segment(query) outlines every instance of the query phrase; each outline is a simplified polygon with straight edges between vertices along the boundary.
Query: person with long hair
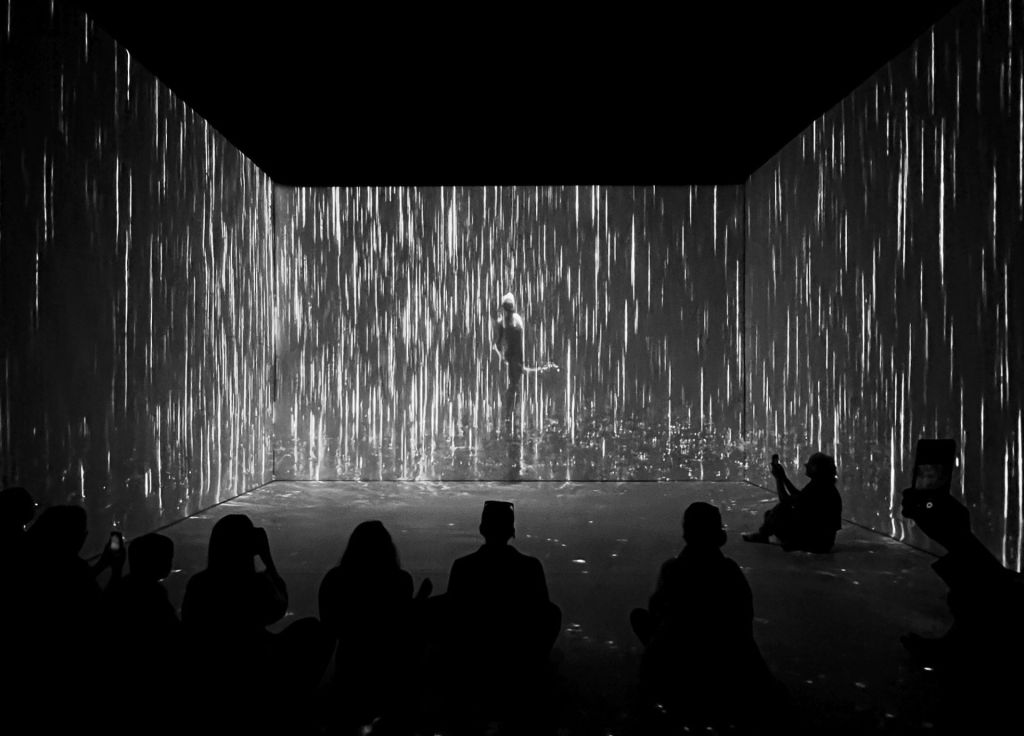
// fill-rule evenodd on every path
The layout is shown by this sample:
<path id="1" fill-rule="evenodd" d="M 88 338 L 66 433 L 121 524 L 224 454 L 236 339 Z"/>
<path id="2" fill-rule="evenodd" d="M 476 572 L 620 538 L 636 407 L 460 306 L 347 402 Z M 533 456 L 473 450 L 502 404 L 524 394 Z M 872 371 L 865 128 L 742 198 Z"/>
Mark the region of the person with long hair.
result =
<path id="1" fill-rule="evenodd" d="M 198 672 L 204 673 L 206 686 L 219 687 L 225 682 L 252 681 L 268 687 L 260 712 L 227 703 L 226 727 L 241 728 L 247 724 L 246 717 L 264 725 L 272 717 L 290 718 L 301 711 L 298 700 L 311 694 L 321 677 L 331 655 L 331 640 L 317 619 L 309 617 L 296 621 L 279 633 L 272 633 L 266 629 L 284 617 L 288 608 L 287 588 L 273 561 L 266 531 L 253 525 L 245 514 L 231 514 L 219 519 L 211 532 L 206 569 L 193 575 L 187 584 L 181 611 L 182 619 Z M 264 569 L 257 572 L 256 559 L 260 560 Z"/>
<path id="2" fill-rule="evenodd" d="M 319 590 L 320 619 L 337 641 L 336 660 L 336 683 L 347 700 L 344 717 L 364 722 L 379 716 L 393 717 L 408 711 L 408 698 L 420 640 L 414 608 L 412 575 L 401 568 L 398 552 L 390 534 L 379 520 L 361 522 L 352 532 L 345 550 L 337 565 L 326 573 Z M 422 599 L 430 595 L 430 580 L 425 580 L 417 597 Z"/>

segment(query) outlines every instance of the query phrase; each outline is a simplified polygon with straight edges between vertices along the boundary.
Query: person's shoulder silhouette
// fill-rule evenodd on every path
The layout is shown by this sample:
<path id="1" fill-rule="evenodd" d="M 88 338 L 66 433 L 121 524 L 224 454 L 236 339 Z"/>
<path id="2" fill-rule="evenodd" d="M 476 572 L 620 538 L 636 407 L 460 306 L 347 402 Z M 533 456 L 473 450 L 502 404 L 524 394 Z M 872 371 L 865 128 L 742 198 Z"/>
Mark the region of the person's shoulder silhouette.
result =
<path id="1" fill-rule="evenodd" d="M 449 578 L 448 593 L 455 599 L 495 605 L 526 605 L 547 603 L 549 599 L 543 567 L 538 559 L 524 554 L 508 544 L 515 532 L 513 504 L 507 502 L 486 501 L 479 529 L 486 542 L 477 551 L 456 560 L 453 564 Z"/>
<path id="2" fill-rule="evenodd" d="M 726 537 L 718 509 L 708 503 L 696 502 L 688 507 L 684 515 L 683 528 L 686 545 L 678 556 L 665 562 L 660 573 L 657 588 L 650 602 L 651 615 L 655 618 L 656 632 L 681 632 L 691 627 L 710 628 L 728 636 L 749 629 L 752 613 L 750 586 L 737 564 L 722 553 L 721 548 L 725 543 Z"/>
<path id="3" fill-rule="evenodd" d="M 99 603 L 101 591 L 87 562 L 78 555 L 88 535 L 88 517 L 84 508 L 70 505 L 59 505 L 46 508 L 30 529 L 26 539 L 26 550 L 36 593 L 46 600 L 47 605 L 62 606 L 58 599 L 73 599 L 90 610 Z M 52 611 L 53 615 L 62 616 L 62 612 Z"/>
<path id="4" fill-rule="evenodd" d="M 177 633 L 179 620 L 162 581 L 171 573 L 174 551 L 173 541 L 164 535 L 150 533 L 133 540 L 128 547 L 129 573 L 117 584 L 107 590 L 107 598 L 112 617 L 122 634 L 130 633 L 136 637 L 159 640 Z"/>
<path id="5" fill-rule="evenodd" d="M 394 615 L 396 610 L 412 602 L 413 584 L 411 575 L 401 568 L 396 547 L 389 533 L 379 520 L 361 522 L 353 531 L 345 551 L 338 564 L 326 573 L 319 590 L 320 619 L 337 635 L 356 634 L 349 628 L 369 626 L 376 628 L 387 624 L 380 618 Z"/>
<path id="6" fill-rule="evenodd" d="M 207 568 L 190 577 L 182 604 L 182 621 L 195 636 L 215 635 L 245 637 L 261 631 L 284 616 L 288 604 L 287 587 L 277 572 L 270 555 L 266 532 L 254 526 L 245 514 L 229 514 L 214 524 L 209 543 Z M 264 561 L 265 571 L 257 572 L 254 561 L 257 557 Z"/>

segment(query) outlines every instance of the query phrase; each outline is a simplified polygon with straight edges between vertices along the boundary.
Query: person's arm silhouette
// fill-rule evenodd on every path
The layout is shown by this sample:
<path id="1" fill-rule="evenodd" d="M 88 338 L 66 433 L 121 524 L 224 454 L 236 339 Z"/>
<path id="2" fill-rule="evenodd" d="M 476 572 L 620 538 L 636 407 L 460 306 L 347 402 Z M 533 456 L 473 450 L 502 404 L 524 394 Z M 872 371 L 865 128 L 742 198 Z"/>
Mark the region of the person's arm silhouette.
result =
<path id="1" fill-rule="evenodd" d="M 99 559 L 89 568 L 93 576 L 97 577 L 106 569 L 110 568 L 110 577 L 106 587 L 116 587 L 123 576 L 123 570 L 126 560 L 126 551 L 122 540 L 116 550 L 112 548 L 111 541 L 113 537 L 106 542 Z"/>
<path id="2" fill-rule="evenodd" d="M 531 601 L 539 604 L 546 603 L 550 601 L 548 589 L 546 583 L 546 578 L 542 564 L 537 558 L 529 558 L 530 562 L 529 595 Z"/>
<path id="3" fill-rule="evenodd" d="M 652 620 L 656 624 L 665 616 L 668 607 L 669 589 L 670 585 L 669 581 L 672 575 L 672 572 L 676 564 L 676 560 L 670 559 L 663 564 L 659 572 L 655 590 L 650 597 L 648 603 L 648 607 Z"/>
<path id="4" fill-rule="evenodd" d="M 254 535 L 254 553 L 259 557 L 265 568 L 263 578 L 267 581 L 270 594 L 267 599 L 267 603 L 260 613 L 264 625 L 269 625 L 281 619 L 287 611 L 288 603 L 288 596 L 286 584 L 278 572 L 269 549 L 269 540 L 265 529 L 258 527 L 253 529 Z"/>
<path id="5" fill-rule="evenodd" d="M 777 492 L 781 503 L 789 503 L 795 500 L 799 493 L 799 491 L 788 478 L 784 468 L 779 462 L 777 454 L 773 454 L 771 462 L 771 473 L 776 481 Z"/>
<path id="6" fill-rule="evenodd" d="M 500 317 L 492 323 L 494 336 L 491 347 L 491 352 L 497 354 L 498 357 L 504 360 L 504 354 L 502 349 L 503 345 L 504 326 Z"/>
<path id="7" fill-rule="evenodd" d="M 425 578 L 422 582 L 416 594 L 415 599 L 419 601 L 425 600 L 430 597 L 433 590 L 433 586 L 431 581 L 429 578 Z"/>

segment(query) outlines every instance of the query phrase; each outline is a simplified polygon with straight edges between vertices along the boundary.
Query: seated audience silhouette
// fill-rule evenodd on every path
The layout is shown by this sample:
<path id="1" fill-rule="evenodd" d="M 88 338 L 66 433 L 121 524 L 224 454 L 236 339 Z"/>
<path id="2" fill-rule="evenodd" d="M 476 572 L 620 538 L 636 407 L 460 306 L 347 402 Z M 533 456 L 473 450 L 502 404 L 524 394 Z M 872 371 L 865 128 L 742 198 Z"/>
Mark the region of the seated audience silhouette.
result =
<path id="1" fill-rule="evenodd" d="M 100 687 L 98 680 L 103 643 L 102 592 L 96 580 L 97 574 L 108 567 L 112 570 L 111 584 L 117 583 L 124 561 L 124 551 L 113 552 L 108 543 L 96 565 L 90 566 L 79 554 L 88 534 L 88 521 L 85 509 L 75 506 L 53 506 L 45 510 L 30 528 L 25 541 L 26 562 L 21 578 L 20 594 L 23 602 L 17 613 L 18 643 L 31 642 L 31 648 L 19 647 L 11 654 L 22 674 L 20 680 L 30 698 L 59 691 L 65 699 L 61 708 L 40 710 L 38 729 L 58 728 L 85 715 Z"/>
<path id="2" fill-rule="evenodd" d="M 413 578 L 400 566 L 399 555 L 391 536 L 381 522 L 375 520 L 360 523 L 353 531 L 339 563 L 326 574 L 319 588 L 320 619 L 337 641 L 335 681 L 345 698 L 349 715 L 361 724 L 378 717 L 400 717 L 408 712 L 410 692 L 420 649 L 420 642 L 413 605 Z M 425 579 L 416 598 L 429 596 L 431 584 Z"/>
<path id="3" fill-rule="evenodd" d="M 477 551 L 456 560 L 451 567 L 445 600 L 446 622 L 456 678 L 461 676 L 463 693 L 483 707 L 501 709 L 514 706 L 514 695 L 525 687 L 534 685 L 545 664 L 560 628 L 561 610 L 549 600 L 544 570 L 539 560 L 523 554 L 507 543 L 515 534 L 513 505 L 507 502 L 487 501 L 484 506 L 479 531 L 486 541 Z"/>
<path id="4" fill-rule="evenodd" d="M 178 724 L 164 717 L 155 723 L 152 715 L 166 703 L 168 697 L 180 683 L 184 673 L 181 655 L 184 640 L 178 615 L 162 582 L 171 573 L 174 551 L 173 540 L 152 532 L 132 541 L 128 548 L 129 574 L 105 590 L 106 626 L 109 633 L 110 653 L 109 659 L 112 681 L 124 682 L 124 717 L 132 719 L 136 726 L 151 731 L 158 729 L 165 733 L 176 732 Z"/>
<path id="5" fill-rule="evenodd" d="M 772 456 L 771 471 L 776 481 L 779 503 L 765 514 L 765 520 L 758 532 L 742 534 L 744 541 L 766 543 L 775 535 L 785 550 L 801 550 L 818 553 L 830 552 L 834 544 L 836 533 L 841 528 L 842 501 L 836 486 L 836 467 L 833 458 L 821 452 L 812 454 L 805 465 L 805 473 L 811 480 L 799 491 L 788 478 L 776 455 Z"/>
<path id="6" fill-rule="evenodd" d="M 760 718 L 766 718 L 765 701 L 772 707 L 779 706 L 779 688 L 767 667 L 754 640 L 752 592 L 740 567 L 720 551 L 727 539 L 719 510 L 711 504 L 695 501 L 685 511 L 682 524 L 685 546 L 678 556 L 663 563 L 648 609 L 633 609 L 630 619 L 634 631 L 645 647 L 640 668 L 641 687 L 648 698 L 666 707 L 685 722 L 742 722 L 746 713 L 758 712 Z"/>
<path id="7" fill-rule="evenodd" d="M 214 524 L 210 539 L 207 568 L 190 577 L 183 599 L 181 614 L 197 673 L 201 673 L 206 687 L 219 688 L 226 682 L 258 682 L 268 687 L 273 697 L 262 704 L 268 708 L 272 702 L 280 701 L 277 712 L 243 712 L 236 708 L 225 714 L 232 728 L 247 726 L 239 719 L 252 718 L 254 723 L 267 725 L 269 716 L 285 717 L 288 710 L 295 716 L 295 699 L 308 695 L 317 685 L 331 655 L 333 642 L 318 620 L 310 617 L 295 622 L 276 635 L 265 628 L 284 618 L 288 605 L 287 587 L 275 566 L 265 529 L 254 527 L 250 519 L 242 514 L 229 514 Z M 262 562 L 264 570 L 257 572 L 255 558 Z"/>

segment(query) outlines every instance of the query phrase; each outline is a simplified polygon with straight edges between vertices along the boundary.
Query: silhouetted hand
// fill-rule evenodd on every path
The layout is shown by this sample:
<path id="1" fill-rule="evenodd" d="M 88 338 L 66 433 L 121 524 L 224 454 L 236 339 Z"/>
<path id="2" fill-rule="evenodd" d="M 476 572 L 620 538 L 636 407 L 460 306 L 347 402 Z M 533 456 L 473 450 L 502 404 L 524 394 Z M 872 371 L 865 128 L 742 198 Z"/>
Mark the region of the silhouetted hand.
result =
<path id="1" fill-rule="evenodd" d="M 94 576 L 98 576 L 104 570 L 110 567 L 113 577 L 120 577 L 126 561 L 126 549 L 122 540 L 118 550 L 111 549 L 111 541 L 108 539 L 97 562 L 91 568 Z"/>
<path id="2" fill-rule="evenodd" d="M 783 467 L 779 462 L 779 456 L 773 453 L 770 466 L 771 473 L 777 480 L 784 480 L 786 477 L 786 473 Z"/>
<path id="3" fill-rule="evenodd" d="M 268 536 L 265 529 L 261 527 L 257 527 L 253 529 L 253 553 L 260 558 L 265 565 L 270 565 L 270 553 Z"/>
<path id="4" fill-rule="evenodd" d="M 110 551 L 110 565 L 113 571 L 119 574 L 123 569 L 125 565 L 127 556 L 125 546 L 123 543 L 118 551 Z"/>
<path id="5" fill-rule="evenodd" d="M 902 491 L 901 513 L 905 518 L 912 519 L 927 536 L 949 549 L 959 541 L 971 535 L 969 512 L 966 507 L 950 495 L 930 493 L 921 489 L 907 488 Z"/>
<path id="6" fill-rule="evenodd" d="M 431 595 L 433 588 L 431 580 L 427 578 L 422 581 L 422 582 L 416 595 L 416 600 L 425 600 Z"/>

